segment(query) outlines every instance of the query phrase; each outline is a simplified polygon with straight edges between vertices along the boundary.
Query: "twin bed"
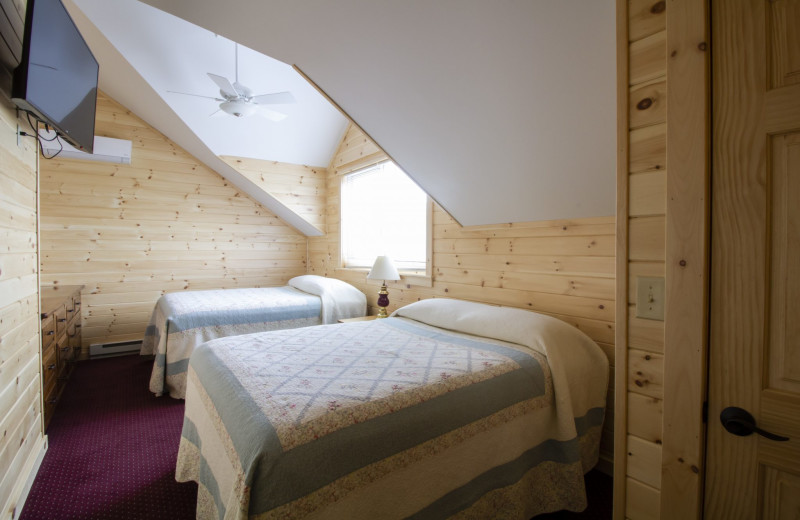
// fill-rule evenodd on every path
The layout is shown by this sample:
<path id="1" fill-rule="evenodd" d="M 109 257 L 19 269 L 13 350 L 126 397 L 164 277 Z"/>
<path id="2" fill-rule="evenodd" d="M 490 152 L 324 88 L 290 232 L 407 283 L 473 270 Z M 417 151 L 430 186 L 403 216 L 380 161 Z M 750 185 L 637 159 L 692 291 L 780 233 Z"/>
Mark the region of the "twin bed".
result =
<path id="1" fill-rule="evenodd" d="M 286 287 L 278 287 L 179 292 L 166 294 L 158 300 L 143 340 L 140 354 L 155 356 L 149 389 L 158 396 L 167 393 L 174 398 L 184 398 L 187 368 L 191 354 L 195 347 L 209 340 L 228 336 L 322 324 L 335 323 L 340 319 L 364 316 L 367 309 L 365 295 L 353 286 L 340 280 L 312 275 L 304 275 L 290 279 Z"/>
<path id="2" fill-rule="evenodd" d="M 586 507 L 583 474 L 597 462 L 608 378 L 608 361 L 598 346 L 577 329 L 558 320 L 527 311 L 445 299 L 429 299 L 403 307 L 389 319 L 286 329 L 214 339 L 195 348 L 184 374 L 186 411 L 176 470 L 177 480 L 198 482 L 197 518 L 243 519 L 248 518 L 528 518 L 541 513 L 566 509 L 576 511 Z"/>

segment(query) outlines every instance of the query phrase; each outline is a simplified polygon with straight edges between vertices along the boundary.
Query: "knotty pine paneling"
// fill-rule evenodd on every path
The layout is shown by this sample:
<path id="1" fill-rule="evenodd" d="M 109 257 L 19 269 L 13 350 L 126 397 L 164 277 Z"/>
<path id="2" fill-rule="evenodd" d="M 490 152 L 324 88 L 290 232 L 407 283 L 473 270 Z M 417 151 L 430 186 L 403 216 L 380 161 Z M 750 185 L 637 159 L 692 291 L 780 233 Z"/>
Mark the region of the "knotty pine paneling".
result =
<path id="1" fill-rule="evenodd" d="M 627 302 L 627 316 L 617 316 L 617 326 L 623 329 L 617 336 L 616 357 L 625 356 L 626 377 L 619 377 L 617 407 L 625 406 L 615 427 L 615 519 L 659 518 L 661 480 L 664 366 L 664 340 L 665 322 L 636 318 L 636 281 L 639 276 L 665 276 L 668 166 L 667 161 L 667 58 L 667 10 L 670 3 L 658 0 L 619 0 L 616 7 L 627 15 L 627 31 L 621 31 L 618 42 L 628 66 L 627 81 L 621 77 L 617 88 L 627 90 L 626 116 L 619 121 L 629 139 L 622 171 L 619 176 L 618 196 L 626 197 L 617 218 L 627 222 L 625 240 L 618 241 L 617 254 L 626 259 L 615 297 Z"/>
<path id="2" fill-rule="evenodd" d="M 426 298 L 447 297 L 522 308 L 555 316 L 580 329 L 595 340 L 607 354 L 614 367 L 615 278 L 615 217 L 609 217 L 468 227 L 464 229 L 436 205 L 433 214 L 433 255 L 431 286 L 413 285 L 404 281 L 389 284 L 391 304 L 389 310 Z M 340 269 L 339 196 L 341 175 L 386 158 L 384 153 L 351 124 L 329 168 L 326 236 L 309 238 L 309 273 L 344 279 L 366 293 L 370 307 L 376 307 L 379 285 L 366 282 L 366 271 Z M 609 408 L 603 445 L 607 450 L 612 444 L 613 409 Z M 609 462 L 612 455 L 606 450 L 603 455 Z"/>
<path id="3" fill-rule="evenodd" d="M 39 292 L 37 244 L 37 190 L 36 149 L 31 139 L 24 139 L 18 148 L 16 132 L 18 122 L 13 108 L 0 96 L 0 433 L 0 517 L 12 516 L 19 506 L 28 476 L 35 471 L 39 455 L 43 453 L 44 441 L 41 412 Z"/>
<path id="4" fill-rule="evenodd" d="M 320 231 L 324 231 L 326 203 L 326 185 L 327 169 L 323 168 L 230 156 L 219 157 L 262 189 L 267 192 Z"/>
<path id="5" fill-rule="evenodd" d="M 277 286 L 306 271 L 306 238 L 281 222 L 277 217 L 113 100 L 99 94 L 95 134 L 133 141 L 132 165 L 122 165 L 71 160 L 41 160 L 41 258 L 42 284 L 83 285 L 83 349 L 86 354 L 89 344 L 141 339 L 157 299 L 166 292 L 241 287 Z M 324 188 L 324 183 L 314 180 L 314 192 Z"/>

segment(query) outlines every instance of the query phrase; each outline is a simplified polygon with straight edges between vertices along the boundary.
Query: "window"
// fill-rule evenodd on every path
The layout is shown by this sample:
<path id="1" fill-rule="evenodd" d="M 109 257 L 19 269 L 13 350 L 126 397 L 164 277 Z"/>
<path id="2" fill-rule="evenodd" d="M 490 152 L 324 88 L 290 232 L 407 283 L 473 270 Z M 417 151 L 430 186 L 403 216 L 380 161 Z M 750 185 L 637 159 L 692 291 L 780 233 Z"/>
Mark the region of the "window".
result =
<path id="1" fill-rule="evenodd" d="M 398 167 L 393 162 L 389 161 L 348 174 L 343 179 L 341 189 L 341 222 L 342 266 L 348 268 L 368 268 L 372 266 L 376 257 L 382 255 L 390 256 L 399 270 L 409 270 L 427 272 L 429 220 L 431 205 L 426 194 Z"/>

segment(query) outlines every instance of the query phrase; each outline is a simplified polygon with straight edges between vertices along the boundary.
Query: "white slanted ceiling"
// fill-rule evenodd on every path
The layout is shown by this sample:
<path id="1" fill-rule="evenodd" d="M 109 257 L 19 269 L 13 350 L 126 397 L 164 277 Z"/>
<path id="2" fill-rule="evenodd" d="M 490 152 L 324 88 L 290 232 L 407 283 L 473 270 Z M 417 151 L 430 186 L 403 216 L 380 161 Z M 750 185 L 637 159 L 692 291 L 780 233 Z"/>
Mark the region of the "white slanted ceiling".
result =
<path id="1" fill-rule="evenodd" d="M 239 54 L 249 57 L 247 76 L 242 70 L 241 79 L 267 90 L 292 90 L 298 99 L 298 106 L 280 107 L 291 116 L 278 124 L 256 117 L 251 120 L 238 119 L 231 116 L 207 117 L 216 107 L 213 101 L 167 93 L 168 89 L 216 95 L 215 88 L 206 75 L 207 71 L 233 77 L 233 43 L 221 38 L 217 41 L 210 33 L 151 7 L 132 0 L 98 1 L 94 0 L 62 1 L 100 64 L 99 87 L 197 158 L 259 202 L 288 224 L 307 236 L 323 235 L 319 228 L 218 157 L 227 154 L 292 163 L 327 166 L 348 121 L 290 67 L 265 56 L 254 56 L 244 48 Z M 264 72 L 264 61 L 273 80 L 280 75 L 286 83 L 262 85 L 260 77 L 253 78 L 253 71 Z M 195 47 L 194 61 L 188 59 L 186 39 Z"/>
<path id="2" fill-rule="evenodd" d="M 145 0 L 145 2 L 288 64 L 296 64 L 398 162 L 410 176 L 462 224 L 469 225 L 614 215 L 615 209 L 615 0 L 414 0 L 387 2 L 368 0 L 306 0 L 291 2 L 272 0 Z"/>

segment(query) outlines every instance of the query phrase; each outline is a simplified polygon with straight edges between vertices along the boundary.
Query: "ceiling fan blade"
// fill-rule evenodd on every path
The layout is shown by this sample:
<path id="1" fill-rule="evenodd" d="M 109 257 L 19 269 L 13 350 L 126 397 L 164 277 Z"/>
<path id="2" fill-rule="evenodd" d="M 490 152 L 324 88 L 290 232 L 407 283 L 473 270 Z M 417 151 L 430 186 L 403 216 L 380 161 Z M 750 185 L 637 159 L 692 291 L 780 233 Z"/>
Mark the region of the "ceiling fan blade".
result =
<path id="1" fill-rule="evenodd" d="M 255 96 L 252 99 L 253 102 L 263 105 L 268 104 L 292 104 L 297 102 L 295 97 L 289 91 L 276 93 L 266 94 Z"/>
<path id="2" fill-rule="evenodd" d="M 206 73 L 209 77 L 220 89 L 223 94 L 227 96 L 234 97 L 239 97 L 239 93 L 234 87 L 228 79 L 221 76 L 210 73 Z"/>
<path id="3" fill-rule="evenodd" d="M 217 116 L 225 113 L 220 109 L 219 108 L 213 112 L 209 115 L 209 118 Z"/>
<path id="4" fill-rule="evenodd" d="M 202 98 L 216 100 L 214 101 L 222 102 L 226 100 L 220 98 L 209 96 L 195 94 L 175 91 L 167 90 L 168 93 L 174 93 L 178 94 L 185 95 Z"/>
<path id="5" fill-rule="evenodd" d="M 278 122 L 281 121 L 287 117 L 287 115 L 264 107 L 263 106 L 259 106 L 258 114 L 274 122 Z"/>

